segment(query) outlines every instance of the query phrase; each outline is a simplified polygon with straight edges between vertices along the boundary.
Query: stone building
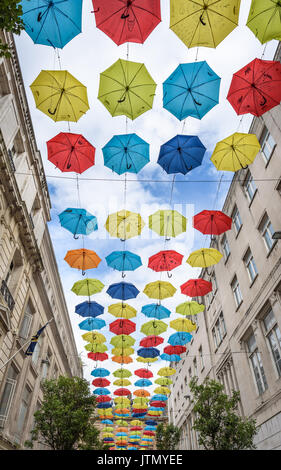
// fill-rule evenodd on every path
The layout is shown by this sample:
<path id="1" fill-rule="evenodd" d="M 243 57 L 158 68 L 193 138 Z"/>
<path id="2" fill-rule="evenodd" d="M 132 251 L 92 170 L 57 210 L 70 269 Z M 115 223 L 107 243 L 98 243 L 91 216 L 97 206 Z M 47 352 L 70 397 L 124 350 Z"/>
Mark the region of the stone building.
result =
<path id="1" fill-rule="evenodd" d="M 50 200 L 40 153 L 37 148 L 17 55 L 12 34 L 1 32 L 1 38 L 12 46 L 12 59 L 0 59 L 0 449 L 12 449 L 22 447 L 25 440 L 29 438 L 33 423 L 33 414 L 40 405 L 42 397 L 42 379 L 53 378 L 61 375 L 82 377 L 83 373 L 81 362 L 77 351 L 47 224 L 50 219 Z M 52 318 L 40 337 L 32 357 L 25 356 L 26 345 L 6 366 L 2 367 L 36 332 Z"/>
<path id="2" fill-rule="evenodd" d="M 204 313 L 198 315 L 196 330 L 186 352 L 179 363 L 173 366 L 178 370 L 174 377 L 169 404 L 169 420 L 182 429 L 182 439 L 179 449 L 198 449 L 197 435 L 192 428 L 193 414 L 190 399 L 189 381 L 192 376 L 198 376 L 200 384 L 208 376 L 220 381 L 229 395 L 233 389 L 239 390 L 241 397 L 240 414 L 256 419 L 259 430 L 255 440 L 258 449 L 281 449 L 281 240 L 281 138 L 281 109 L 280 104 L 259 118 L 254 118 L 248 133 L 256 133 L 262 148 L 254 162 L 247 168 L 235 173 L 222 210 L 233 219 L 232 229 L 217 238 L 211 245 L 223 253 L 223 259 L 208 272 L 204 269 L 199 276 L 212 281 L 213 291 L 206 296 L 199 298 L 199 302 L 206 304 Z M 281 60 L 280 42 L 275 55 L 275 60 Z"/>

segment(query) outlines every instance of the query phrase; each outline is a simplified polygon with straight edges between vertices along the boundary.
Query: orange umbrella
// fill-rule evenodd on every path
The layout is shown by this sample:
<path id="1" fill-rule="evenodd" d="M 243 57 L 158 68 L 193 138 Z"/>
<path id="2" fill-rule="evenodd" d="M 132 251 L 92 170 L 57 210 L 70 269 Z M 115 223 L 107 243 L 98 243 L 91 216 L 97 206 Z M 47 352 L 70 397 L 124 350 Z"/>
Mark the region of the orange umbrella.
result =
<path id="1" fill-rule="evenodd" d="M 119 409 L 115 409 L 115 413 L 120 414 L 125 414 L 130 413 L 130 410 L 127 408 L 117 408 Z"/>
<path id="2" fill-rule="evenodd" d="M 101 260 L 100 258 L 94 251 L 82 248 L 84 249 L 80 249 L 72 250 L 68 251 L 64 259 L 72 268 L 81 269 L 84 276 L 85 270 L 95 268 L 97 268 Z"/>
<path id="3" fill-rule="evenodd" d="M 140 390 L 136 390 L 133 394 L 136 396 L 141 397 L 146 397 L 150 396 L 150 393 L 147 391 L 143 389 L 138 389 Z"/>
<path id="4" fill-rule="evenodd" d="M 118 427 L 116 430 L 116 432 L 123 432 L 127 433 L 128 431 L 127 427 Z"/>
<path id="5" fill-rule="evenodd" d="M 126 364 L 131 363 L 133 362 L 132 358 L 128 356 L 113 356 L 112 359 L 112 361 L 122 364 Z"/>

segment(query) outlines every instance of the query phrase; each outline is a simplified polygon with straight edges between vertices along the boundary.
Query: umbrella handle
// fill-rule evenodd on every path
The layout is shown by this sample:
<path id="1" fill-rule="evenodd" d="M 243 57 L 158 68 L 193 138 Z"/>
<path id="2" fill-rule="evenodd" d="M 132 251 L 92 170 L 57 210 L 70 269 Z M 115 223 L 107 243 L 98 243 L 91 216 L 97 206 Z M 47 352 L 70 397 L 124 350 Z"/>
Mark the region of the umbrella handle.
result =
<path id="1" fill-rule="evenodd" d="M 132 164 L 127 164 L 127 169 L 129 170 L 132 166 Z"/>
<path id="2" fill-rule="evenodd" d="M 92 13 L 96 13 L 100 10 L 99 6 L 97 10 L 94 10 L 90 12 Z"/>
<path id="3" fill-rule="evenodd" d="M 172 273 L 167 272 L 168 279 L 169 278 L 173 277 L 172 276 Z"/>
<path id="4" fill-rule="evenodd" d="M 200 20 L 201 24 L 205 26 L 206 24 L 203 20 L 203 12 L 200 17 Z"/>
<path id="5" fill-rule="evenodd" d="M 126 96 L 122 99 L 118 100 L 118 103 L 121 103 L 125 101 L 126 97 Z"/>
<path id="6" fill-rule="evenodd" d="M 166 236 L 165 241 L 170 241 L 171 239 L 172 238 L 167 238 Z"/>
<path id="7" fill-rule="evenodd" d="M 74 234 L 73 237 L 75 240 L 79 239 L 79 236 L 76 236 L 76 234 Z"/>
<path id="8" fill-rule="evenodd" d="M 125 15 L 124 12 L 121 16 L 121 19 L 125 19 L 129 17 L 131 15 L 129 14 Z"/>
<path id="9" fill-rule="evenodd" d="M 127 240 L 122 238 L 121 237 L 120 241 L 125 242 Z"/>
<path id="10" fill-rule="evenodd" d="M 241 165 L 241 168 L 244 169 L 248 169 L 249 165 L 243 166 L 245 165 Z"/>
<path id="11" fill-rule="evenodd" d="M 122 278 L 125 278 L 126 276 L 126 275 L 123 271 L 122 273 Z"/>
<path id="12" fill-rule="evenodd" d="M 82 270 L 82 275 L 83 277 L 86 273 L 87 272 Z"/>

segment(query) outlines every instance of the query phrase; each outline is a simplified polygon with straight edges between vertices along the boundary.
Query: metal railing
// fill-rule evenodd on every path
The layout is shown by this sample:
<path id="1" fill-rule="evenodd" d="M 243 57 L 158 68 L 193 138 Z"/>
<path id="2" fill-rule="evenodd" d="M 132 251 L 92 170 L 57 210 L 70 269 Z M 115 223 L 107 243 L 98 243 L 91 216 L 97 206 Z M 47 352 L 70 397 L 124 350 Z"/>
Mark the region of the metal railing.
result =
<path id="1" fill-rule="evenodd" d="M 12 312 L 15 304 L 15 302 L 11 293 L 5 281 L 6 280 L 2 280 L 0 291 L 4 299 L 7 304 L 10 311 Z"/>

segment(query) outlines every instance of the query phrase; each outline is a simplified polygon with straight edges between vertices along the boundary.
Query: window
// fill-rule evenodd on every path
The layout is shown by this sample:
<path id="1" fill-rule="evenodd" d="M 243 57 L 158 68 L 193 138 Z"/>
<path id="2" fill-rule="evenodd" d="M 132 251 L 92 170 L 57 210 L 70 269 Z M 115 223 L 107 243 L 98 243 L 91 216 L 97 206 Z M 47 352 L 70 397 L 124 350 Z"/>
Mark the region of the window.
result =
<path id="1" fill-rule="evenodd" d="M 235 276 L 231 284 L 231 286 L 233 293 L 235 301 L 237 307 L 239 307 L 242 302 L 243 298 L 242 297 L 240 286 L 236 276 Z"/>
<path id="2" fill-rule="evenodd" d="M 266 333 L 266 337 L 271 349 L 274 361 L 279 377 L 281 377 L 281 334 L 272 310 L 266 315 L 263 321 Z"/>
<path id="3" fill-rule="evenodd" d="M 20 437 L 25 423 L 25 421 L 30 404 L 31 396 L 31 390 L 26 386 L 23 391 L 22 398 L 20 405 L 19 413 L 17 423 L 17 431 L 18 437 Z"/>
<path id="4" fill-rule="evenodd" d="M 262 394 L 267 388 L 268 387 L 261 359 L 260 354 L 257 347 L 255 337 L 253 333 L 248 340 L 247 343 L 249 354 L 249 358 L 251 363 L 252 369 L 256 384 L 257 388 L 259 394 Z"/>
<path id="5" fill-rule="evenodd" d="M 19 337 L 23 339 L 27 339 L 29 335 L 32 321 L 33 317 L 31 309 L 30 303 L 28 303 L 25 310 L 19 333 Z"/>
<path id="6" fill-rule="evenodd" d="M 250 279 L 251 283 L 253 282 L 256 277 L 258 273 L 256 265 L 252 254 L 250 249 L 248 249 L 243 259 L 244 263 Z"/>
<path id="7" fill-rule="evenodd" d="M 230 254 L 230 250 L 228 242 L 226 235 L 224 235 L 221 242 L 222 247 L 225 260 L 225 262 L 228 258 Z"/>
<path id="8" fill-rule="evenodd" d="M 265 125 L 261 135 L 260 140 L 262 154 L 266 162 L 268 162 L 276 146 L 276 144 L 272 136 L 266 127 Z"/>
<path id="9" fill-rule="evenodd" d="M 50 350 L 48 350 L 46 357 L 47 358 L 42 359 L 42 379 L 45 379 L 48 375 L 48 374 L 50 367 L 51 361 L 51 357 L 52 355 Z"/>
<path id="10" fill-rule="evenodd" d="M 218 347 L 221 343 L 226 335 L 226 328 L 224 319 L 223 312 L 221 312 L 212 330 L 213 339 L 214 341 L 215 347 Z"/>
<path id="11" fill-rule="evenodd" d="M 238 234 L 242 226 L 242 221 L 238 210 L 236 206 L 235 207 L 232 213 L 232 217 L 233 223 L 236 233 L 237 234 Z"/>
<path id="12" fill-rule="evenodd" d="M 204 360 L 202 350 L 202 346 L 200 346 L 199 351 L 200 362 L 201 370 L 205 369 L 204 368 Z"/>
<path id="13" fill-rule="evenodd" d="M 272 238 L 272 236 L 274 232 L 271 222 L 267 214 L 268 213 L 266 213 L 263 218 L 261 223 L 259 227 L 259 230 L 261 234 L 268 252 L 270 251 L 272 247 L 275 242 Z"/>
<path id="14" fill-rule="evenodd" d="M 34 351 L 31 357 L 32 357 L 32 361 L 34 365 L 37 365 L 39 357 L 42 344 L 42 334 L 41 334 L 38 339 L 37 343 L 36 343 Z"/>
<path id="15" fill-rule="evenodd" d="M 197 363 L 196 357 L 193 361 L 193 364 L 194 374 L 196 378 L 198 376 Z"/>
<path id="16" fill-rule="evenodd" d="M 0 402 L 0 428 L 4 427 L 11 405 L 15 391 L 16 386 L 19 373 L 18 372 L 14 365 L 12 364 L 9 369 L 8 372 L 2 396 Z"/>
<path id="17" fill-rule="evenodd" d="M 244 183 L 244 189 L 250 203 L 252 201 L 257 190 L 255 183 L 252 176 L 250 172 L 248 172 Z"/>

